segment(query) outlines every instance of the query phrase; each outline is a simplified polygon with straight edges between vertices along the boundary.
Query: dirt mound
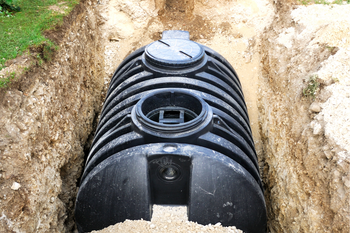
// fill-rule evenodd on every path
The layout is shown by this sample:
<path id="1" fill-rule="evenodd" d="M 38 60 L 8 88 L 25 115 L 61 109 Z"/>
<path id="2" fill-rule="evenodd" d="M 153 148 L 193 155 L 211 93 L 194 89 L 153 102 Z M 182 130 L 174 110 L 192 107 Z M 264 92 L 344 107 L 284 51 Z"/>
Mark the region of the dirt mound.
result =
<path id="1" fill-rule="evenodd" d="M 180 207 L 172 206 L 159 206 L 155 205 L 153 208 L 154 213 L 153 213 L 151 222 L 142 220 L 134 221 L 127 220 L 123 223 L 119 223 L 113 226 L 111 226 L 100 231 L 94 231 L 92 232 L 107 233 L 125 232 L 136 233 L 138 232 L 147 233 L 178 232 L 179 233 L 200 232 L 223 233 L 241 233 L 242 231 L 238 230 L 234 227 L 222 227 L 219 223 L 214 225 L 210 225 L 204 226 L 187 220 L 187 208 L 184 206 Z"/>

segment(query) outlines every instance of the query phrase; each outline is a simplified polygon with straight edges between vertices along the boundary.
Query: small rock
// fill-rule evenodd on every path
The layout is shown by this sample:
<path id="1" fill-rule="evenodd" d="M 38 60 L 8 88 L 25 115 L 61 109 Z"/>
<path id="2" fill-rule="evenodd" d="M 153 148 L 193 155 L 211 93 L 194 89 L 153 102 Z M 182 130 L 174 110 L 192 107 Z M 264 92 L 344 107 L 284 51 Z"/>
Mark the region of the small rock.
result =
<path id="1" fill-rule="evenodd" d="M 343 179 L 344 183 L 346 187 L 350 188 L 350 180 L 348 179 L 344 181 L 344 177 Z"/>
<path id="2" fill-rule="evenodd" d="M 311 110 L 309 111 L 316 112 L 317 113 L 321 111 L 321 107 L 320 107 L 319 103 L 315 102 L 313 103 L 312 103 L 309 109 Z"/>
<path id="3" fill-rule="evenodd" d="M 14 182 L 11 187 L 12 190 L 18 190 L 21 186 L 19 183 L 15 182 Z"/>
<path id="4" fill-rule="evenodd" d="M 322 128 L 321 124 L 317 123 L 316 122 L 313 128 L 313 134 L 316 135 L 320 135 L 322 132 Z"/>
<path id="5" fill-rule="evenodd" d="M 150 227 L 152 229 L 156 227 L 154 224 L 151 224 Z"/>

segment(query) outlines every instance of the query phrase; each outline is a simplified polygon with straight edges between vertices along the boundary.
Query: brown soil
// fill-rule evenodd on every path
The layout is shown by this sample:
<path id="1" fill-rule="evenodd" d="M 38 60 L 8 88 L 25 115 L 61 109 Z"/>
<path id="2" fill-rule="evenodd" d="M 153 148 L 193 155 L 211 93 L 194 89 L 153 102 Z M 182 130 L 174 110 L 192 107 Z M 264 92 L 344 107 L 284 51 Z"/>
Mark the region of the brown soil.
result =
<path id="1" fill-rule="evenodd" d="M 265 188 L 270 232 L 349 232 L 350 212 L 349 202 L 350 184 L 350 129 L 349 74 L 350 66 L 349 43 L 350 23 L 348 17 L 349 5 L 328 5 L 297 6 L 294 1 L 226 0 L 209 1 L 205 0 L 102 0 L 95 2 L 83 0 L 65 20 L 64 24 L 51 31 L 45 32 L 46 36 L 60 45 L 60 50 L 55 52 L 51 61 L 40 65 L 29 55 L 10 61 L 2 72 L 11 72 L 31 64 L 30 69 L 18 77 L 9 88 L 0 90 L 0 232 L 74 232 L 73 211 L 78 179 L 82 171 L 85 153 L 88 149 L 111 75 L 123 59 L 134 50 L 160 38 L 163 30 L 186 30 L 190 32 L 191 39 L 212 48 L 224 56 L 236 70 L 241 81 L 247 105 Z M 108 228 L 105 232 L 227 232 L 236 232 L 232 229 L 219 226 L 203 226 L 189 222 L 183 209 L 156 207 L 152 221 L 127 221 Z M 315 98 L 304 97 L 303 91 L 307 86 L 310 77 L 315 75 L 321 86 L 315 92 Z M 34 54 L 43 54 L 44 48 L 35 48 Z"/>

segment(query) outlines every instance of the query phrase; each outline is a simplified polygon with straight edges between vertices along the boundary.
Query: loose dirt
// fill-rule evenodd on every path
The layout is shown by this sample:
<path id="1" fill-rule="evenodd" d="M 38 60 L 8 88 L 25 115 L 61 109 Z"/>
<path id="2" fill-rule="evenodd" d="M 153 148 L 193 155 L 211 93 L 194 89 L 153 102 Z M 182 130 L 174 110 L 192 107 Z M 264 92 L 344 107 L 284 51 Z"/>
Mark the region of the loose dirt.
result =
<path id="1" fill-rule="evenodd" d="M 99 231 L 94 231 L 92 232 L 107 233 L 122 233 L 126 232 L 135 233 L 165 233 L 169 232 L 186 233 L 202 233 L 206 232 L 215 233 L 243 233 L 234 227 L 222 227 L 220 223 L 213 225 L 208 225 L 204 226 L 187 220 L 187 208 L 184 206 L 162 206 L 156 205 L 152 207 L 154 212 L 150 222 L 141 220 L 133 221 L 127 220 L 123 223 L 119 223 L 113 226 L 108 227 L 103 230 Z"/>

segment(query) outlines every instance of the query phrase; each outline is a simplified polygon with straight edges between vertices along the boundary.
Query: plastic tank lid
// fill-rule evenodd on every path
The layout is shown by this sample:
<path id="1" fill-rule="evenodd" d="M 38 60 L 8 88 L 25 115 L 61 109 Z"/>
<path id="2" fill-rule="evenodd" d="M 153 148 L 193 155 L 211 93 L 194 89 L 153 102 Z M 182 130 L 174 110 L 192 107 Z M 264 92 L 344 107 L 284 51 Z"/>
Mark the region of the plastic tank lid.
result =
<path id="1" fill-rule="evenodd" d="M 184 68 L 192 66 L 197 64 L 203 59 L 204 55 L 204 49 L 198 44 L 190 40 L 177 38 L 166 38 L 154 42 L 149 45 L 146 49 L 145 57 L 147 61 L 153 65 L 158 67 L 175 68 Z"/>

